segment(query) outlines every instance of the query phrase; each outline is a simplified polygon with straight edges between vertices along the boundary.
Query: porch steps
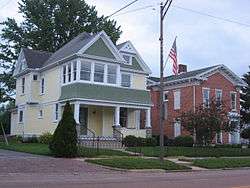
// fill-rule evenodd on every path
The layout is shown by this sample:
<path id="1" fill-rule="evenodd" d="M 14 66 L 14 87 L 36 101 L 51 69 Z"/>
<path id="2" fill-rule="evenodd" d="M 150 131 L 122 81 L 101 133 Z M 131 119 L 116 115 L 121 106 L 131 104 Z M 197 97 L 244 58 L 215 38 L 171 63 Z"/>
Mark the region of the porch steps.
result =
<path id="1" fill-rule="evenodd" d="M 80 145 L 84 147 L 94 148 L 109 149 L 119 149 L 123 148 L 123 147 L 122 143 L 118 141 L 114 138 L 104 138 L 94 137 L 96 138 L 88 137 L 83 138 L 78 139 Z"/>

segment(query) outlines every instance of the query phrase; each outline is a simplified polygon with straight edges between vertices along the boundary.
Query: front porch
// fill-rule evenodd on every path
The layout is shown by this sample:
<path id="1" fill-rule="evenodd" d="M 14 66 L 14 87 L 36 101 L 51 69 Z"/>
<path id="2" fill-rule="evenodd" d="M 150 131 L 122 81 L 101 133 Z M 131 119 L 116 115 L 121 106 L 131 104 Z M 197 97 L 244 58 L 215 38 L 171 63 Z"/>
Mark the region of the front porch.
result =
<path id="1" fill-rule="evenodd" d="M 150 107 L 143 107 L 128 105 L 105 104 L 97 103 L 93 103 L 80 101 L 76 101 L 72 103 L 74 106 L 74 117 L 78 125 L 77 129 L 80 140 L 97 140 L 112 141 L 112 140 L 121 142 L 123 138 L 129 135 L 133 135 L 139 137 L 147 137 L 151 136 L 151 128 Z M 145 120 L 141 118 L 141 113 L 145 113 Z"/>

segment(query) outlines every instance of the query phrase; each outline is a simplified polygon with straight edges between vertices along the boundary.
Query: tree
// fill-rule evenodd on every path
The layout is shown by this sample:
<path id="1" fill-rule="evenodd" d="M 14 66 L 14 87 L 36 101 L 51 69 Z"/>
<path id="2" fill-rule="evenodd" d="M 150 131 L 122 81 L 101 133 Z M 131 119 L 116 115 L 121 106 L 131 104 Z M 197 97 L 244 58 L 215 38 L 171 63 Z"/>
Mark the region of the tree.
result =
<path id="1" fill-rule="evenodd" d="M 196 107 L 195 111 L 193 111 L 183 112 L 180 117 L 181 122 L 184 129 L 188 131 L 191 135 L 195 135 L 196 139 L 196 144 L 201 145 L 209 145 L 215 137 L 216 133 L 218 133 L 218 135 L 221 131 L 228 132 L 233 132 L 236 128 L 237 124 L 230 123 L 230 119 L 228 118 L 228 114 L 223 104 L 218 105 L 218 103 L 214 102 L 216 101 L 212 99 L 210 102 L 209 107 L 204 107 L 204 105 L 203 104 L 197 107 Z"/>
<path id="2" fill-rule="evenodd" d="M 78 152 L 77 145 L 77 137 L 76 124 L 72 110 L 70 104 L 67 102 L 64 108 L 62 118 L 59 123 L 53 135 L 53 137 L 49 147 L 50 147 L 51 152 L 57 157 L 73 157 L 77 156 L 77 150 Z"/>
<path id="3" fill-rule="evenodd" d="M 98 16 L 96 8 L 87 4 L 84 0 L 21 0 L 19 4 L 19 11 L 23 16 L 24 19 L 19 25 L 14 18 L 6 18 L 8 19 L 0 24 L 4 27 L 0 35 L 1 39 L 0 46 L 0 68 L 4 68 L 4 72 L 0 74 L 0 84 L 1 88 L 0 93 L 0 102 L 3 102 L 12 98 L 15 85 L 14 79 L 12 77 L 15 63 L 22 47 L 27 47 L 38 50 L 54 52 L 80 33 L 83 32 L 94 33 L 103 30 L 108 34 L 113 42 L 116 42 L 119 38 L 121 33 L 120 26 L 117 26 L 117 22 L 104 16 Z"/>
<path id="4" fill-rule="evenodd" d="M 11 102 L 4 106 L 4 104 L 0 109 L 0 123 L 2 123 L 6 134 L 10 134 L 10 130 L 11 118 L 11 108 L 15 107 L 14 106 L 14 102 L 13 101 Z M 0 135 L 4 134 L 3 133 L 1 129 L 1 126 L 0 128 Z"/>
<path id="5" fill-rule="evenodd" d="M 250 127 L 248 127 L 244 129 L 241 133 L 241 137 L 244 139 L 245 139 L 249 140 L 249 144 L 250 142 Z"/>
<path id="6" fill-rule="evenodd" d="M 247 86 L 242 88 L 242 92 L 240 96 L 241 100 L 241 123 L 244 124 L 250 124 L 250 71 L 248 72 L 247 73 L 243 75 L 243 79 L 247 85 Z"/>

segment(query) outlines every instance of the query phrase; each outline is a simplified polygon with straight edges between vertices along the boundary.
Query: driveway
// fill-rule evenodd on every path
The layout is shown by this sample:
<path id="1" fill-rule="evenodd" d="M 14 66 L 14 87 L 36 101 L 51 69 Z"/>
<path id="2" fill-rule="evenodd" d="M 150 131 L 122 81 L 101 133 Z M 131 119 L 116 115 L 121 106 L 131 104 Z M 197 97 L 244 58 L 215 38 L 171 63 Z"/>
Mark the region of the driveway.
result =
<path id="1" fill-rule="evenodd" d="M 43 156 L 39 156 L 9 151 L 0 150 L 0 188 L 18 187 L 19 188 L 31 188 L 35 187 L 42 188 L 78 188 L 82 187 L 87 188 L 123 188 L 127 187 L 132 188 L 144 187 L 171 188 L 212 188 L 250 188 L 250 170 L 237 170 L 215 171 L 182 172 L 170 173 L 151 173 L 147 172 L 143 173 L 117 171 L 113 171 L 94 165 L 72 159 L 59 159 Z"/>

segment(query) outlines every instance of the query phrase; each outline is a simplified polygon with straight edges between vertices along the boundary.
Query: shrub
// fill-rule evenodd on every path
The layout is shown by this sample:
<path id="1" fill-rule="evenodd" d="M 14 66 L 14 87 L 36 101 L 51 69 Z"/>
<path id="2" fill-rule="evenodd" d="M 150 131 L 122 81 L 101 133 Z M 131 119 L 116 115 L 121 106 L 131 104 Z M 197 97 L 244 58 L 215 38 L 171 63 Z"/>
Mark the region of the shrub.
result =
<path id="1" fill-rule="evenodd" d="M 77 146 L 77 138 L 76 123 L 74 119 L 73 113 L 71 109 L 70 104 L 67 102 L 64 108 L 64 111 L 61 119 L 55 131 L 50 144 L 49 147 L 53 155 L 57 157 L 73 157 L 77 156 L 78 149 Z"/>
<path id="2" fill-rule="evenodd" d="M 173 142 L 174 146 L 179 146 L 188 147 L 192 147 L 194 143 L 193 138 L 190 136 L 179 136 L 175 138 Z"/>
<path id="3" fill-rule="evenodd" d="M 130 135 L 128 137 L 127 135 L 124 139 L 124 145 L 127 147 L 135 147 L 140 146 L 138 147 L 152 146 L 156 146 L 157 144 L 157 142 L 155 138 L 147 138 L 137 137 Z"/>
<path id="4" fill-rule="evenodd" d="M 164 137 L 164 146 L 172 146 L 173 144 L 173 139 L 169 139 L 165 134 Z M 156 140 L 156 145 L 159 146 L 160 144 L 160 135 L 153 135 L 153 138 L 157 139 Z"/>
<path id="5" fill-rule="evenodd" d="M 246 128 L 241 132 L 241 137 L 245 139 L 248 139 L 250 142 L 250 127 Z"/>
<path id="6" fill-rule="evenodd" d="M 128 147 L 136 147 L 138 143 L 138 141 L 137 137 L 130 135 L 129 135 L 125 137 L 123 141 L 125 146 Z"/>
<path id="7" fill-rule="evenodd" d="M 51 140 L 52 142 L 53 135 L 49 132 L 45 132 L 47 133 L 44 133 L 40 136 L 38 140 L 40 142 L 38 143 L 46 144 L 50 144 Z"/>
<path id="8" fill-rule="evenodd" d="M 22 142 L 25 143 L 38 143 L 38 139 L 36 135 L 32 135 L 31 137 L 26 137 L 22 138 Z"/>

